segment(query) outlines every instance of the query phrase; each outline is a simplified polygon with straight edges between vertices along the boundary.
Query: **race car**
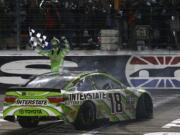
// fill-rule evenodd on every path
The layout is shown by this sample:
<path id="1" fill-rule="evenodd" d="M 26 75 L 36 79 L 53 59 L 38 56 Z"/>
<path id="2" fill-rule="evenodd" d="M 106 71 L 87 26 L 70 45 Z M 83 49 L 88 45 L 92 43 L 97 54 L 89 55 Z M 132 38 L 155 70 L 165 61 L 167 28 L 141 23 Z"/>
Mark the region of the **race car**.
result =
<path id="1" fill-rule="evenodd" d="M 107 73 L 97 72 L 89 72 L 80 74 L 72 73 L 63 73 L 59 74 L 53 73 L 47 73 L 36 77 L 30 80 L 28 83 L 21 87 L 16 87 L 7 89 L 5 96 L 4 102 L 3 115 L 4 119 L 13 122 L 18 121 L 20 125 L 24 128 L 30 128 L 38 126 L 39 122 L 45 120 L 62 120 L 66 122 L 71 123 L 78 129 L 85 129 L 89 128 L 94 127 L 99 120 L 105 119 L 111 122 L 124 121 L 124 120 L 139 119 L 152 118 L 153 114 L 153 105 L 151 95 L 146 91 L 142 89 L 138 89 L 127 87 L 120 81 L 111 75 Z"/>

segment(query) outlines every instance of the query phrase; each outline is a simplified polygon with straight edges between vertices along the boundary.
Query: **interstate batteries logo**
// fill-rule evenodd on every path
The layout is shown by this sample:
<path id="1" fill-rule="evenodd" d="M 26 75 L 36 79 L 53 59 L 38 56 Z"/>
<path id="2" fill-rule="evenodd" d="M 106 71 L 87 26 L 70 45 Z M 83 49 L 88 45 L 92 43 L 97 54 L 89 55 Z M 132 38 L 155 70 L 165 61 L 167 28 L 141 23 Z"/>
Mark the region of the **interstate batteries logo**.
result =
<path id="1" fill-rule="evenodd" d="M 163 89 L 167 89 L 172 88 L 172 89 L 176 88 L 180 88 L 180 57 L 174 56 L 132 56 L 128 61 L 128 62 L 126 66 L 126 76 L 128 81 L 131 86 L 135 87 L 152 88 Z"/>

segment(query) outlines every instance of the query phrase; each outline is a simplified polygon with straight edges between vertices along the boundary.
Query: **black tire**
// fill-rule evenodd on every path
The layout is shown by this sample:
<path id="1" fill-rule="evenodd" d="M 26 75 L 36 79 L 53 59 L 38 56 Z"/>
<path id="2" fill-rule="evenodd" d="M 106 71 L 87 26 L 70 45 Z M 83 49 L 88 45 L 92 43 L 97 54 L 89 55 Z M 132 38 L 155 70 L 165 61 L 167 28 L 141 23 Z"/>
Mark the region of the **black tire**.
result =
<path id="1" fill-rule="evenodd" d="M 153 106 L 151 98 L 147 95 L 144 95 L 140 97 L 137 104 L 136 111 L 136 119 L 139 120 L 145 119 L 149 119 L 153 117 Z"/>
<path id="2" fill-rule="evenodd" d="M 78 114 L 74 123 L 73 123 L 76 129 L 91 129 L 95 127 L 96 125 L 96 110 L 95 106 L 92 102 L 88 101 L 89 102 L 85 102 L 80 108 Z"/>
<path id="3" fill-rule="evenodd" d="M 23 128 L 34 128 L 38 126 L 39 121 L 37 117 L 18 117 L 18 121 L 20 126 Z"/>

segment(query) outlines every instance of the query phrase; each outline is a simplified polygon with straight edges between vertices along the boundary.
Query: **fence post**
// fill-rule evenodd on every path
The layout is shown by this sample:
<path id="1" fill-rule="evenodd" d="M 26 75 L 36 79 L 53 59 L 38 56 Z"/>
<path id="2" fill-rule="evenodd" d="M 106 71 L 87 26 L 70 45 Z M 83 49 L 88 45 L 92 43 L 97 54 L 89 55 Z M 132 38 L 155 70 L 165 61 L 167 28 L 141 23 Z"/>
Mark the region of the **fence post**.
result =
<path id="1" fill-rule="evenodd" d="M 17 49 L 19 52 L 20 48 L 20 30 L 21 32 L 20 27 L 20 0 L 16 0 L 16 37 Z"/>

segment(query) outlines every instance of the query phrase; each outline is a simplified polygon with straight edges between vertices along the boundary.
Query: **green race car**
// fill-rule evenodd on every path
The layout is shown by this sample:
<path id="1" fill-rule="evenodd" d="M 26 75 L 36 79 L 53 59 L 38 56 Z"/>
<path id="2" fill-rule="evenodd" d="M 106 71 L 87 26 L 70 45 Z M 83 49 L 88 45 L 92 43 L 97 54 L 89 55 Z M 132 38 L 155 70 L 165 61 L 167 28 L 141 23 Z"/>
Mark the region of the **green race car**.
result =
<path id="1" fill-rule="evenodd" d="M 87 128 L 92 127 L 96 124 L 98 120 L 102 119 L 106 119 L 112 122 L 136 119 L 152 118 L 153 114 L 153 105 L 151 95 L 147 91 L 140 89 L 131 88 L 124 85 L 117 79 L 111 75 L 106 73 L 94 72 L 89 73 L 84 73 L 80 74 L 72 73 L 60 73 L 62 74 L 49 73 L 38 76 L 30 80 L 25 86 L 16 88 L 9 88 L 6 92 L 4 102 L 3 115 L 4 119 L 12 122 L 17 120 L 23 128 L 27 128 L 36 127 L 40 121 L 49 120 L 55 120 L 59 119 L 73 124 L 77 129 L 83 129 Z"/>

